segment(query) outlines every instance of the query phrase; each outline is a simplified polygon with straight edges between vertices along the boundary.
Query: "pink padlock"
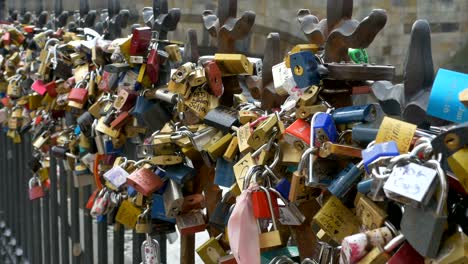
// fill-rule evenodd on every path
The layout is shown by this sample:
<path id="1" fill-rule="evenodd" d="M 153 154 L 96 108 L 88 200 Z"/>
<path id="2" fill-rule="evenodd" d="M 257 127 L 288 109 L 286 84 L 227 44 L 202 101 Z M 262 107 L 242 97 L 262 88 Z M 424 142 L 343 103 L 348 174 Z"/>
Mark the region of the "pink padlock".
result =
<path id="1" fill-rule="evenodd" d="M 36 92 L 42 96 L 44 96 L 47 91 L 46 85 L 40 80 L 36 80 L 31 86 L 32 89 Z"/>

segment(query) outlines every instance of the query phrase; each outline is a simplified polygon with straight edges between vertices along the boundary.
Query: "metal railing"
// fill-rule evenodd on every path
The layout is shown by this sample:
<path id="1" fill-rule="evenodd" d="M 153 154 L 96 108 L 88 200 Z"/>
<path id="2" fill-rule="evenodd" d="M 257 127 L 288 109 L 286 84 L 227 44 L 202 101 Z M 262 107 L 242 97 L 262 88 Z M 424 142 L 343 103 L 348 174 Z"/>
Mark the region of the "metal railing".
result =
<path id="1" fill-rule="evenodd" d="M 124 226 L 114 225 L 112 235 L 108 237 L 108 230 L 113 228 L 105 222 L 96 222 L 90 215 L 90 210 L 86 209 L 85 205 L 92 192 L 92 186 L 75 188 L 70 174 L 64 168 L 63 160 L 56 159 L 51 154 L 49 176 L 50 186 L 46 191 L 45 197 L 30 201 L 28 197 L 28 182 L 32 175 L 28 163 L 32 158 L 33 151 L 30 138 L 25 134 L 22 144 L 15 144 L 4 133 L 0 133 L 0 263 L 45 263 L 49 264 L 82 263 L 124 263 L 124 244 L 131 241 L 124 241 Z M 140 245 L 145 239 L 144 234 L 132 233 L 133 252 L 132 257 L 132 263 L 141 263 Z M 160 242 L 162 263 L 166 263 L 166 236 L 162 234 L 153 234 Z M 109 256 L 108 246 L 112 240 L 113 256 Z M 131 153 L 132 148 L 128 146 L 127 153 Z M 97 243 L 95 251 L 93 243 Z"/>

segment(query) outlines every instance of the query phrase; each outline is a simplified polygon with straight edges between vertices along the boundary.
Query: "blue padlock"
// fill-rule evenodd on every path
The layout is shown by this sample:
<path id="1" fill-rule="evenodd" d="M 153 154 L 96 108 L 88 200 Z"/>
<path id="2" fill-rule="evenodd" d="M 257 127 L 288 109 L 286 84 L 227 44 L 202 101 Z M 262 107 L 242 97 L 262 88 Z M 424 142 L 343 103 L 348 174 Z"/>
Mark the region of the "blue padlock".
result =
<path id="1" fill-rule="evenodd" d="M 168 177 L 178 184 L 181 185 L 190 180 L 195 176 L 195 169 L 184 164 L 177 164 L 179 165 L 175 165 L 169 166 L 165 168 L 166 172 L 165 171 L 165 176 Z M 159 177 L 165 177 L 163 176 L 159 175 L 161 176 Z"/>
<path id="2" fill-rule="evenodd" d="M 295 82 L 299 88 L 307 88 L 313 85 L 318 85 L 320 82 L 320 77 L 318 69 L 318 64 L 316 60 L 315 55 L 310 51 L 302 51 L 300 52 L 294 53 L 290 55 L 290 65 L 293 76 Z"/>
<path id="3" fill-rule="evenodd" d="M 361 145 L 366 145 L 373 141 L 376 137 L 378 132 L 378 128 L 369 127 L 367 126 L 357 125 L 352 128 L 352 138 L 354 142 L 356 142 Z"/>
<path id="4" fill-rule="evenodd" d="M 152 206 L 151 211 L 151 215 L 152 219 L 157 219 L 173 223 L 175 223 L 175 218 L 169 218 L 166 216 L 164 204 L 163 196 L 158 194 L 153 194 Z"/>
<path id="5" fill-rule="evenodd" d="M 336 125 L 337 124 L 345 124 L 363 122 L 371 122 L 376 119 L 377 113 L 376 106 L 373 104 L 369 104 L 365 105 L 350 106 L 336 109 L 332 114 L 332 117 Z"/>
<path id="6" fill-rule="evenodd" d="M 356 165 L 351 163 L 344 169 L 340 172 L 335 180 L 331 184 L 328 189 L 332 194 L 338 198 L 343 198 L 344 196 L 359 179 L 362 173 L 363 163 L 362 161 Z"/>
<path id="7" fill-rule="evenodd" d="M 108 139 L 104 141 L 104 150 L 106 155 L 114 155 L 118 156 L 123 152 L 123 148 L 114 148 L 114 147 L 113 143 L 111 139 Z"/>
<path id="8" fill-rule="evenodd" d="M 289 197 L 289 193 L 291 188 L 291 184 L 290 183 L 287 179 L 288 178 L 282 178 L 276 185 L 274 188 L 282 195 L 282 197 L 288 198 Z"/>
<path id="9" fill-rule="evenodd" d="M 138 193 L 137 190 L 132 187 L 133 186 L 127 185 L 127 193 L 129 197 L 135 197 L 137 194 Z"/>
<path id="10" fill-rule="evenodd" d="M 314 121 L 313 125 L 314 137 L 315 141 L 314 145 L 317 146 L 324 142 L 328 141 L 332 142 L 336 142 L 338 137 L 338 133 L 335 124 L 331 115 L 327 113 L 319 112 L 313 115 Z"/>
<path id="11" fill-rule="evenodd" d="M 97 218 L 96 219 L 97 223 L 107 223 L 107 219 L 106 215 L 99 215 L 95 217 Z"/>
<path id="12" fill-rule="evenodd" d="M 370 147 L 362 151 L 362 157 L 364 165 L 365 168 L 368 173 L 370 173 L 368 166 L 373 162 L 380 158 L 385 157 L 391 157 L 398 156 L 400 153 L 398 149 L 397 143 L 394 141 L 387 141 L 389 142 L 377 143 Z"/>
<path id="13" fill-rule="evenodd" d="M 130 114 L 134 116 L 139 120 L 143 120 L 143 113 L 144 113 L 152 107 L 153 103 L 146 99 L 145 96 L 142 95 L 137 97 L 134 108 L 133 109 Z"/>
<path id="14" fill-rule="evenodd" d="M 217 159 L 215 173 L 214 184 L 228 188 L 232 186 L 234 184 L 235 180 L 234 170 L 233 169 L 234 163 L 227 161 L 224 158 L 220 157 Z"/>

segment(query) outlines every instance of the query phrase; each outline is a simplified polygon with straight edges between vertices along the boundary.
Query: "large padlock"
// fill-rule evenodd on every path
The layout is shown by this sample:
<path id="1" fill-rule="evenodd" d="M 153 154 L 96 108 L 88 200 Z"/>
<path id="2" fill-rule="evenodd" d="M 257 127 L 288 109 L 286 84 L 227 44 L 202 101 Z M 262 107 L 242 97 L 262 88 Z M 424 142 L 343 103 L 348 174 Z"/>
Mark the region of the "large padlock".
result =
<path id="1" fill-rule="evenodd" d="M 34 200 L 42 198 L 46 195 L 40 181 L 37 177 L 34 177 L 29 180 L 29 198 L 31 201 Z"/>
<path id="2" fill-rule="evenodd" d="M 154 46 L 150 49 L 146 66 L 146 74 L 154 85 L 156 83 L 159 81 L 160 69 L 160 62 L 157 46 Z"/>
<path id="3" fill-rule="evenodd" d="M 139 27 L 133 29 L 130 50 L 130 55 L 141 55 L 145 53 L 146 52 L 151 41 L 152 35 L 151 28 L 147 27 Z"/>
<path id="4" fill-rule="evenodd" d="M 320 76 L 318 70 L 318 64 L 314 54 L 309 51 L 302 51 L 290 55 L 290 64 L 293 76 L 295 82 L 299 88 L 307 88 L 313 85 L 318 85 L 320 82 Z"/>
<path id="5" fill-rule="evenodd" d="M 415 250 L 423 256 L 433 258 L 437 256 L 447 220 L 446 208 L 447 204 L 448 186 L 444 170 L 443 170 L 438 162 L 434 160 L 430 160 L 424 164 L 434 169 L 438 177 L 441 189 L 438 194 L 437 205 L 431 204 L 428 206 L 420 207 L 416 208 L 412 206 L 405 206 L 404 213 L 401 222 L 401 231 L 405 236 L 409 243 L 413 246 Z M 434 172 L 429 171 L 427 176 L 425 171 L 418 171 L 423 173 L 417 178 L 428 177 Z M 433 206 L 437 206 L 434 211 Z M 392 179 L 388 179 L 387 182 L 391 180 Z M 422 189 L 420 192 L 424 192 Z"/>
<path id="6" fill-rule="evenodd" d="M 115 166 L 114 167 L 103 174 L 103 178 L 110 183 L 117 189 L 121 188 L 126 182 L 127 184 L 127 177 L 129 177 L 129 173 L 121 167 L 126 165 L 124 162 L 124 164 Z"/>
<path id="7" fill-rule="evenodd" d="M 146 168 L 139 168 L 130 174 L 127 178 L 127 184 L 131 186 L 144 195 L 148 197 L 154 192 L 160 189 L 164 184 L 161 178 L 150 170 Z"/>
<path id="8" fill-rule="evenodd" d="M 211 61 L 207 63 L 206 63 L 204 67 L 207 78 L 208 86 L 213 95 L 217 96 L 215 97 L 219 97 L 223 94 L 223 90 L 222 77 L 221 72 L 218 66 L 215 61 Z"/>
<path id="9" fill-rule="evenodd" d="M 168 177 L 176 183 L 180 185 L 182 185 L 193 178 L 195 175 L 195 169 L 184 164 L 179 164 L 177 165 L 168 166 L 165 170 L 166 170 L 166 176 Z"/>

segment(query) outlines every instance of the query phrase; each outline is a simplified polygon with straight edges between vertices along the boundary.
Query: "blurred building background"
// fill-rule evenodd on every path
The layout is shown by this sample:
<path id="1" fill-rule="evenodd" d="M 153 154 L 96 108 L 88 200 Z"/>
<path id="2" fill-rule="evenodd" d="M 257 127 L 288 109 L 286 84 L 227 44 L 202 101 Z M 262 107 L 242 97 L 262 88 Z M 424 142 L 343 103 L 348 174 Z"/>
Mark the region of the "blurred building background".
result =
<path id="1" fill-rule="evenodd" d="M 413 22 L 417 19 L 426 19 L 430 22 L 432 33 L 432 47 L 435 71 L 440 67 L 464 72 L 468 72 L 468 12 L 468 0 L 354 0 L 353 18 L 361 20 L 370 13 L 372 9 L 380 8 L 386 10 L 388 15 L 387 24 L 368 49 L 371 62 L 382 64 L 391 64 L 397 66 L 397 71 L 401 76 L 409 42 L 409 36 Z M 261 56 L 265 45 L 265 39 L 269 32 L 279 32 L 282 42 L 281 48 L 284 53 L 297 43 L 306 43 L 306 39 L 301 30 L 296 17 L 298 9 L 307 8 L 321 19 L 326 15 L 326 0 L 238 0 L 239 14 L 247 10 L 256 11 L 256 21 L 250 36 L 245 40 L 237 43 L 239 50 L 252 55 Z M 181 21 L 176 32 L 171 32 L 168 38 L 184 41 L 186 29 L 193 28 L 197 30 L 199 45 L 210 51 L 209 46 L 214 51 L 215 42 L 203 28 L 201 14 L 205 9 L 217 10 L 218 0 L 168 0 L 170 8 L 177 7 L 181 9 L 182 13 Z M 62 2 L 64 10 L 70 11 L 79 9 L 80 0 L 5 0 L 8 9 L 14 8 L 20 10 L 25 8 L 30 11 L 35 11 L 41 6 L 46 10 L 53 10 L 57 3 Z M 152 5 L 152 0 L 120 0 L 121 9 L 129 9 L 133 17 L 131 23 L 142 23 L 141 12 L 143 7 Z M 99 10 L 107 7 L 108 0 L 93 1 L 88 0 L 91 9 Z"/>

